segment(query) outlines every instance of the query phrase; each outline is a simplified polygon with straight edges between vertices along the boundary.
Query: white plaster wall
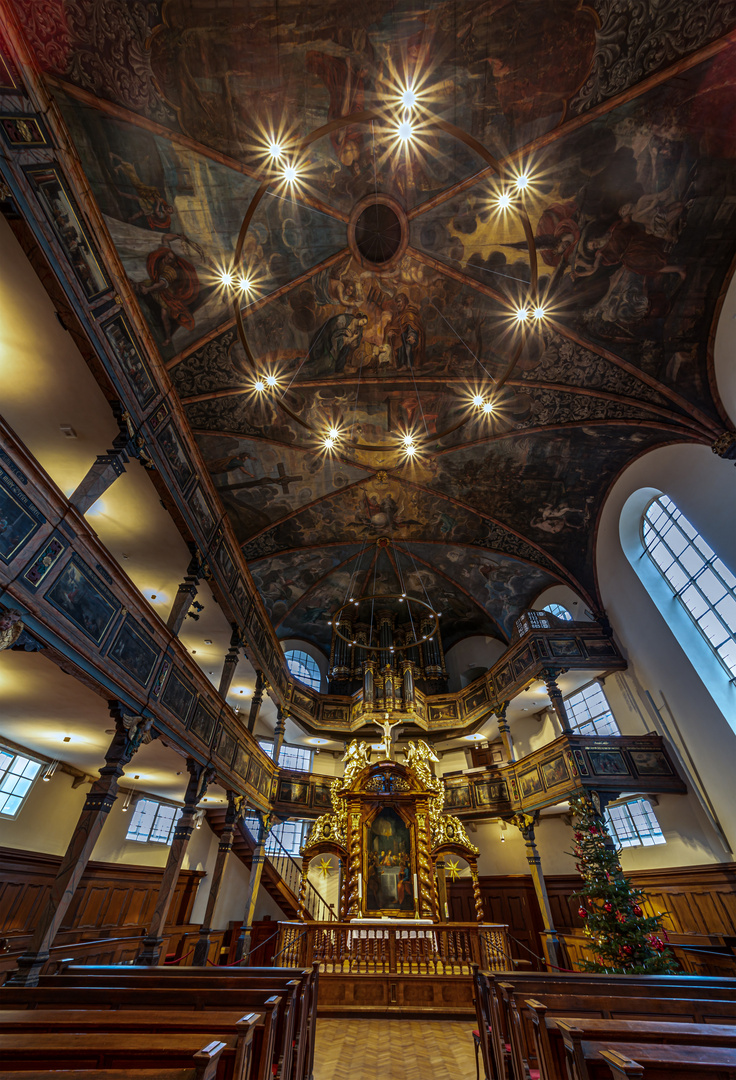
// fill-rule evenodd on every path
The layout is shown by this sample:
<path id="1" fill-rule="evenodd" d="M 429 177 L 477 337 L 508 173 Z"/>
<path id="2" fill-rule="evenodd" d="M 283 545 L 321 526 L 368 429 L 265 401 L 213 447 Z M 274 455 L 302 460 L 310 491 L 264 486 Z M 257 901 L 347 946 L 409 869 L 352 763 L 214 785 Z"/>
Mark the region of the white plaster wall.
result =
<path id="1" fill-rule="evenodd" d="M 454 691 L 461 689 L 478 676 L 479 671 L 487 671 L 508 647 L 501 640 L 491 636 L 476 635 L 464 639 L 446 652 L 445 659 L 449 690 Z"/>
<path id="2" fill-rule="evenodd" d="M 733 851 L 736 842 L 736 802 L 733 798 L 733 779 L 736 754 L 736 688 L 711 665 L 700 665 L 699 657 L 710 653 L 695 631 L 689 651 L 683 650 L 670 627 L 677 615 L 687 618 L 672 597 L 669 618 L 663 617 L 624 552 L 619 531 L 620 513 L 630 495 L 644 487 L 655 487 L 669 495 L 731 569 L 736 569 L 736 537 L 733 496 L 736 479 L 733 463 L 719 459 L 705 446 L 678 445 L 655 450 L 633 463 L 619 479 L 606 501 L 600 521 L 595 564 L 602 600 L 629 668 L 623 678 L 608 679 L 606 692 L 623 733 L 639 733 L 666 728 L 676 745 L 681 732 L 684 761 L 696 781 L 699 775 Z M 719 861 L 730 858 L 699 809 L 680 796 L 669 810 L 666 799 L 657 813 L 666 834 L 676 825 L 685 829 L 680 854 L 691 852 L 690 862 Z M 650 848 L 635 857 L 650 865 L 677 865 L 681 861 L 671 840 L 664 849 Z M 707 686 L 697 668 L 708 667 Z M 635 856 L 627 853 L 625 866 Z"/>
<path id="3" fill-rule="evenodd" d="M 50 781 L 44 782 L 39 778 L 35 783 L 16 817 L 12 819 L 0 818 L 0 846 L 61 856 L 65 852 L 75 824 L 82 809 L 89 788 L 87 784 L 72 790 L 72 777 L 57 769 Z"/>
<path id="4" fill-rule="evenodd" d="M 568 586 L 560 584 L 549 587 L 542 591 L 532 604 L 533 608 L 537 610 L 544 609 L 546 605 L 553 603 L 559 603 L 568 610 L 573 617 L 574 621 L 588 622 L 593 620 L 588 606 L 578 593 Z"/>

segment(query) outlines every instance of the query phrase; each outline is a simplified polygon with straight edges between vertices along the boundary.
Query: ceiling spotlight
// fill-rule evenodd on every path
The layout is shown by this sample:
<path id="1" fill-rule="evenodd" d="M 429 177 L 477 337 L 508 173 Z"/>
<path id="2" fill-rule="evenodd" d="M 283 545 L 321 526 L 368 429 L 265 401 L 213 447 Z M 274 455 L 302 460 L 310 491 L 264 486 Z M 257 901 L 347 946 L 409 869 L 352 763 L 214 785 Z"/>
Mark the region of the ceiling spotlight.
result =
<path id="1" fill-rule="evenodd" d="M 481 395 L 477 394 L 473 398 L 473 404 L 479 408 L 483 407 L 484 403 L 484 399 Z"/>
<path id="2" fill-rule="evenodd" d="M 397 135 L 400 140 L 404 142 L 407 142 L 413 138 L 414 132 L 412 125 L 408 120 L 404 120 L 397 126 Z"/>
<path id="3" fill-rule="evenodd" d="M 54 774 L 59 763 L 57 760 L 52 760 L 48 765 L 43 775 L 42 780 L 45 782 L 49 782 L 52 778 Z"/>
<path id="4" fill-rule="evenodd" d="M 339 432 L 337 428 L 333 426 L 329 429 L 328 433 L 329 437 L 335 440 L 339 437 Z"/>
<path id="5" fill-rule="evenodd" d="M 277 142 L 271 141 L 269 144 L 269 153 L 270 157 L 274 160 L 279 160 L 283 153 L 283 148 L 281 144 Z"/>
<path id="6" fill-rule="evenodd" d="M 502 192 L 497 198 L 496 202 L 498 209 L 503 210 L 507 209 L 511 204 L 512 200 L 511 195 L 507 192 Z"/>
<path id="7" fill-rule="evenodd" d="M 133 794 L 132 790 L 128 790 L 124 801 L 121 808 L 124 813 L 128 811 L 132 800 Z"/>
<path id="8" fill-rule="evenodd" d="M 490 401 L 485 401 L 483 404 L 483 411 L 485 414 L 489 414 L 493 411 L 494 407 L 493 403 Z"/>
<path id="9" fill-rule="evenodd" d="M 265 387 L 265 383 L 261 380 L 257 380 L 254 385 L 255 390 L 259 393 L 264 391 Z"/>
<path id="10" fill-rule="evenodd" d="M 286 165 L 283 170 L 283 179 L 288 183 L 294 183 L 298 177 L 298 171 L 296 165 Z"/>
<path id="11" fill-rule="evenodd" d="M 250 278 L 245 276 L 241 276 L 238 280 L 238 287 L 242 293 L 248 293 L 252 288 L 252 282 Z"/>
<path id="12" fill-rule="evenodd" d="M 540 305 L 541 306 L 536 306 L 533 310 L 533 315 L 536 320 L 540 320 L 545 316 L 546 312 L 544 307 Z"/>
<path id="13" fill-rule="evenodd" d="M 265 380 L 267 386 L 271 387 L 275 387 L 277 385 L 277 381 L 276 377 L 272 375 L 268 375 Z"/>
<path id="14" fill-rule="evenodd" d="M 411 87 L 407 87 L 401 94 L 401 100 L 402 104 L 405 109 L 411 109 L 416 105 L 417 99 L 417 95 Z"/>
<path id="15" fill-rule="evenodd" d="M 521 174 L 515 178 L 515 185 L 518 190 L 525 190 L 529 183 L 529 176 L 525 174 Z"/>
<path id="16" fill-rule="evenodd" d="M 227 271 L 222 271 L 220 274 L 220 280 L 223 286 L 228 287 L 232 286 L 233 282 L 233 276 L 231 272 Z"/>
<path id="17" fill-rule="evenodd" d="M 323 441 L 322 445 L 325 449 L 330 450 L 335 446 L 335 439 L 331 437 L 326 437 Z"/>
<path id="18" fill-rule="evenodd" d="M 515 314 L 515 318 L 517 322 L 522 323 L 526 322 L 529 316 L 529 312 L 527 308 L 523 307 L 517 310 Z"/>

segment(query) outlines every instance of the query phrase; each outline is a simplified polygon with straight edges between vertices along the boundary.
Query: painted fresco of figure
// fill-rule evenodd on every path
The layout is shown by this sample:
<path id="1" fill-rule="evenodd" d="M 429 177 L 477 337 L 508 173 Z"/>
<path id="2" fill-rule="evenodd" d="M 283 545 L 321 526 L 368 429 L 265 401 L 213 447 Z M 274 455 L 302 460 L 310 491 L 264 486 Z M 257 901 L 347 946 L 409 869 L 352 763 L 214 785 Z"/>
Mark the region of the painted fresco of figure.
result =
<path id="1" fill-rule="evenodd" d="M 620 266 L 644 277 L 653 275 L 675 273 L 684 281 L 686 274 L 684 267 L 670 263 L 668 256 L 668 245 L 662 238 L 651 234 L 640 223 L 633 221 L 630 215 L 631 207 L 625 206 L 623 215 L 602 235 L 581 241 L 577 258 L 571 270 L 573 279 L 591 275 L 601 267 Z"/>
<path id="2" fill-rule="evenodd" d="M 349 55 L 344 58 L 310 50 L 306 55 L 306 70 L 321 79 L 329 93 L 328 119 L 332 120 L 364 110 L 364 87 L 366 72 L 365 67 L 357 67 Z M 364 125 L 348 125 L 331 132 L 330 139 L 336 155 L 341 164 L 357 174 L 360 170 L 359 159 L 362 150 L 365 130 Z"/>
<path id="3" fill-rule="evenodd" d="M 192 330 L 195 324 L 192 308 L 200 292 L 200 284 L 195 267 L 187 260 L 177 255 L 169 247 L 161 247 L 150 253 L 146 259 L 147 279 L 134 283 L 134 290 L 140 295 L 148 298 L 158 309 L 165 336 L 164 344 L 168 345 L 177 326 Z"/>
<path id="4" fill-rule="evenodd" d="M 310 341 L 309 358 L 315 361 L 328 360 L 332 371 L 336 374 L 344 372 L 346 365 L 351 357 L 360 347 L 365 326 L 368 322 L 368 316 L 362 312 L 339 314 L 330 318 L 320 327 Z"/>

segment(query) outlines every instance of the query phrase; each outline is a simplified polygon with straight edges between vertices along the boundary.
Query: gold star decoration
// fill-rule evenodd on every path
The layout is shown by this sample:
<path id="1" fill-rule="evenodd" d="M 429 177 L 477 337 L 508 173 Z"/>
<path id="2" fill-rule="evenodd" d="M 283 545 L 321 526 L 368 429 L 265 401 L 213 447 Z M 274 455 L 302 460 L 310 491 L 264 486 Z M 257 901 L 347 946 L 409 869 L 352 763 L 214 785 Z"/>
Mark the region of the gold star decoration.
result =
<path id="1" fill-rule="evenodd" d="M 319 865 L 318 869 L 322 877 L 326 878 L 332 873 L 333 867 L 330 859 L 322 858 Z"/>
<path id="2" fill-rule="evenodd" d="M 447 871 L 450 875 L 452 881 L 456 880 L 460 874 L 460 870 L 459 863 L 456 861 L 454 862 L 449 859 L 446 865 Z"/>

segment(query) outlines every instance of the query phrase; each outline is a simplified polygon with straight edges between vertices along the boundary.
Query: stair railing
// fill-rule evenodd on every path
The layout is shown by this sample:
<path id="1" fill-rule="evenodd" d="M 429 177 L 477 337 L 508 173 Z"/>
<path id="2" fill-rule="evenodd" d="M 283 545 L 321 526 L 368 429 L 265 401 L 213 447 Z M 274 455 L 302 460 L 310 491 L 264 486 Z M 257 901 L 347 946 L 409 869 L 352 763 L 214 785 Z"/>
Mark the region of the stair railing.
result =
<path id="1" fill-rule="evenodd" d="M 269 833 L 265 846 L 265 852 L 267 857 L 293 894 L 298 897 L 300 889 L 302 868 L 280 841 L 273 833 Z M 308 880 L 305 901 L 305 908 L 315 921 L 337 921 L 337 916 L 333 907 L 329 905 L 312 883 Z"/>

